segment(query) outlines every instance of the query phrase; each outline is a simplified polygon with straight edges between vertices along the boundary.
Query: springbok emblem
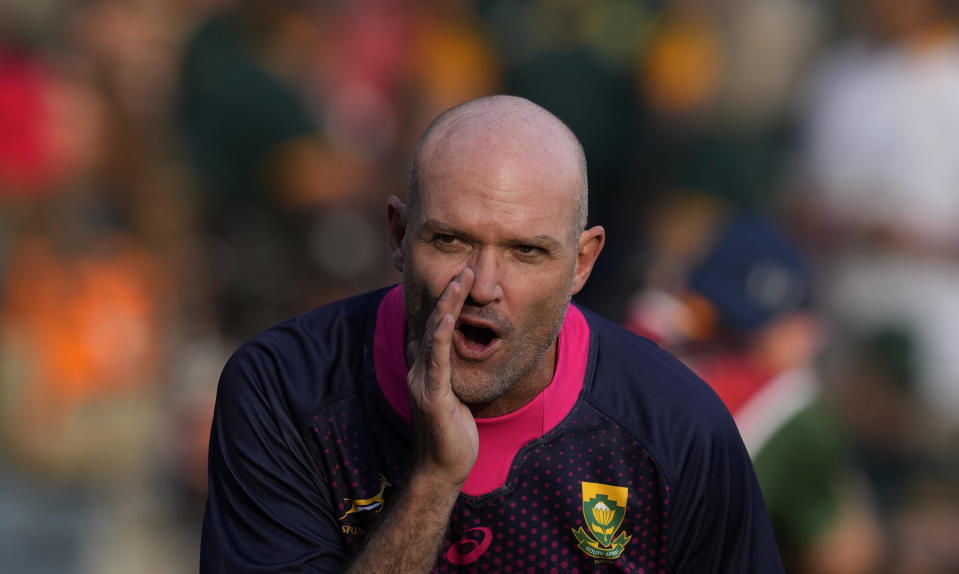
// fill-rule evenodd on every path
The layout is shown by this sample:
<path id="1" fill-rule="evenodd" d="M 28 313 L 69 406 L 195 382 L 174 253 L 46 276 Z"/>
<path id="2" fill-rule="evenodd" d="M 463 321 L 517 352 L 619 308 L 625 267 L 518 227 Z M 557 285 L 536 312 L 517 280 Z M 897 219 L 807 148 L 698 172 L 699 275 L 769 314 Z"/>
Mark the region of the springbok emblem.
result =
<path id="1" fill-rule="evenodd" d="M 345 514 L 338 519 L 340 522 L 350 514 L 356 512 L 374 510 L 377 514 L 382 510 L 384 502 L 383 495 L 386 487 L 391 485 L 382 473 L 379 477 L 380 486 L 379 491 L 375 496 L 365 499 L 353 499 L 343 498 L 351 503 L 351 507 L 347 510 Z"/>

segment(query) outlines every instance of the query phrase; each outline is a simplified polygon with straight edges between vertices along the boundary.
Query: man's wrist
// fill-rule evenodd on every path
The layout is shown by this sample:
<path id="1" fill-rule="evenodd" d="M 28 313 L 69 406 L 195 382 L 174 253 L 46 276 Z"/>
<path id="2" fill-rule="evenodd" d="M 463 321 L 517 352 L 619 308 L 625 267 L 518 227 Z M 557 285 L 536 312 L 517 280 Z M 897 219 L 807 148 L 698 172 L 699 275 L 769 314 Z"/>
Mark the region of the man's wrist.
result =
<path id="1" fill-rule="evenodd" d="M 441 473 L 416 465 L 408 476 L 398 503 L 389 510 L 383 522 L 370 538 L 367 546 L 350 567 L 349 572 L 427 572 L 434 562 L 441 546 L 443 537 L 448 525 L 450 516 L 462 486 L 443 479 Z"/>
<path id="2" fill-rule="evenodd" d="M 447 478 L 444 474 L 426 465 L 416 465 L 407 479 L 407 496 L 414 500 L 420 500 L 429 499 L 435 504 L 447 503 L 450 509 L 454 505 L 465 481 L 461 482 Z"/>

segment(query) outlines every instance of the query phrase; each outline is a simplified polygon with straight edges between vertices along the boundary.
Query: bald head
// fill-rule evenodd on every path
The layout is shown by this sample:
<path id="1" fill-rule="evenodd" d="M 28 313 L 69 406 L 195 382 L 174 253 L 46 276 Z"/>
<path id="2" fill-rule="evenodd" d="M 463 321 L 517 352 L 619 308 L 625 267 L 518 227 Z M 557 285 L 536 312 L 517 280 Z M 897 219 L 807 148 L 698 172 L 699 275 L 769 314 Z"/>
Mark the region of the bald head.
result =
<path id="1" fill-rule="evenodd" d="M 484 154 L 488 151 L 510 151 L 537 159 L 551 170 L 562 174 L 565 170 L 575 182 L 567 195 L 569 200 L 576 203 L 570 223 L 576 236 L 586 227 L 588 205 L 588 190 L 585 154 L 579 141 L 570 129 L 553 114 L 529 100 L 513 96 L 496 95 L 469 101 L 449 109 L 434 120 L 423 133 L 412 160 L 407 195 L 407 205 L 413 215 L 418 212 L 423 182 L 428 178 L 433 161 L 441 161 L 444 153 Z"/>

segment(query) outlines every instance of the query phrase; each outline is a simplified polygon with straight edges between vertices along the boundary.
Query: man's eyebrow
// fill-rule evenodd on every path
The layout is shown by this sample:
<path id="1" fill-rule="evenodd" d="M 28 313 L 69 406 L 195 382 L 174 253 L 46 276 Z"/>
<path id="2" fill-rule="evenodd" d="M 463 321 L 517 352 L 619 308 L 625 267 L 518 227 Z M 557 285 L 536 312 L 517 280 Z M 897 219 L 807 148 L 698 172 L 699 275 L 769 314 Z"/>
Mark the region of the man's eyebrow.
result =
<path id="1" fill-rule="evenodd" d="M 424 222 L 421 228 L 421 235 L 426 236 L 441 234 L 460 237 L 468 241 L 475 239 L 472 235 L 462 230 L 436 219 L 431 219 Z M 558 250 L 562 247 L 562 243 L 554 237 L 544 234 L 528 237 L 519 237 L 508 240 L 507 243 L 512 246 L 521 246 L 523 245 L 541 248 L 548 251 Z"/>
<path id="2" fill-rule="evenodd" d="M 448 224 L 442 222 L 436 219 L 431 219 L 424 222 L 421 228 L 421 234 L 425 236 L 430 235 L 441 234 L 452 235 L 460 237 L 470 238 L 468 234 Z"/>

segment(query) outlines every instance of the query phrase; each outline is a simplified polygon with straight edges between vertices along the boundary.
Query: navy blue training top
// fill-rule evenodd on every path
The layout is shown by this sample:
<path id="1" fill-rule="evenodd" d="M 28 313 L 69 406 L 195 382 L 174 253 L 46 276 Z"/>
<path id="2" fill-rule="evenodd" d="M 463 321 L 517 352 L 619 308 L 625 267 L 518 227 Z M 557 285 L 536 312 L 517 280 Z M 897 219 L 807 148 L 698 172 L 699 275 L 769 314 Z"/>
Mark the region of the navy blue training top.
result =
<path id="1" fill-rule="evenodd" d="M 775 573 L 783 571 L 754 471 L 731 416 L 707 385 L 659 346 L 579 307 L 589 326 L 588 359 L 581 392 L 571 410 L 559 423 L 518 450 L 502 486 L 479 496 L 459 494 L 433 571 L 510 572 Z M 390 405 L 378 384 L 373 351 L 378 310 L 388 288 L 324 306 L 269 329 L 242 346 L 227 363 L 221 376 L 210 442 L 209 493 L 202 531 L 201 573 L 336 572 L 348 565 L 401 487 L 411 460 L 413 433 L 407 422 Z"/>

